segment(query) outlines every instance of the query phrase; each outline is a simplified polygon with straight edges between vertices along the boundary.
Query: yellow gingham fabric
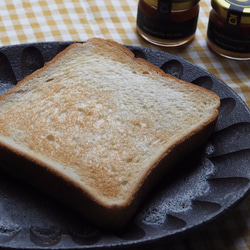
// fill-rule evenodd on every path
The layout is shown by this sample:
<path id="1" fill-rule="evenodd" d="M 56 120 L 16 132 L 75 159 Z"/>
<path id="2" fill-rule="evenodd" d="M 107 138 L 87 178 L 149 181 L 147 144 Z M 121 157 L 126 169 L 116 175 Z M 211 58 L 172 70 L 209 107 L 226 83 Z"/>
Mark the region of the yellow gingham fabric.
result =
<path id="1" fill-rule="evenodd" d="M 250 61 L 236 61 L 223 58 L 210 51 L 206 44 L 206 35 L 209 12 L 210 12 L 210 0 L 201 0 L 200 5 L 200 10 L 199 21 L 195 39 L 188 45 L 183 48 L 172 48 L 164 49 L 151 45 L 138 36 L 136 32 L 136 28 L 137 0 L 28 0 L 2 0 L 0 3 L 0 46 L 34 42 L 51 41 L 85 41 L 91 37 L 101 37 L 115 40 L 120 43 L 131 45 L 140 45 L 163 50 L 181 57 L 193 63 L 198 65 L 212 73 L 221 79 L 227 84 L 250 106 Z M 211 225 L 205 230 L 189 238 L 182 241 L 175 242 L 171 245 L 165 246 L 160 246 L 156 249 L 164 249 L 221 250 L 225 249 L 230 250 L 243 250 L 250 249 L 250 197 L 242 203 L 232 212 L 221 220 Z"/>

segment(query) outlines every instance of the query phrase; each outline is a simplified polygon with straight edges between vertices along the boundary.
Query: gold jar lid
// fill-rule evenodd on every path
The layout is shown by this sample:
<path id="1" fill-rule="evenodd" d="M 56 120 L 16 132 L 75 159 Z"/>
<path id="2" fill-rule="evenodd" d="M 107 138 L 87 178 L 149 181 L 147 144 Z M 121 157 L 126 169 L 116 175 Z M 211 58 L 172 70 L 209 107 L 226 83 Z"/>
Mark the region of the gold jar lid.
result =
<path id="1" fill-rule="evenodd" d="M 228 14 L 229 10 L 235 14 L 241 16 L 240 21 L 241 24 L 250 24 L 250 0 L 211 0 L 211 4 L 214 10 L 222 17 L 226 19 L 228 18 Z M 234 20 L 232 15 L 232 21 Z"/>
<path id="2" fill-rule="evenodd" d="M 172 3 L 172 10 L 176 11 L 185 10 L 189 9 L 196 5 L 199 1 L 200 0 L 172 0 L 171 5 Z M 158 4 L 158 0 L 144 0 L 144 2 L 146 2 L 148 4 L 157 8 Z"/>

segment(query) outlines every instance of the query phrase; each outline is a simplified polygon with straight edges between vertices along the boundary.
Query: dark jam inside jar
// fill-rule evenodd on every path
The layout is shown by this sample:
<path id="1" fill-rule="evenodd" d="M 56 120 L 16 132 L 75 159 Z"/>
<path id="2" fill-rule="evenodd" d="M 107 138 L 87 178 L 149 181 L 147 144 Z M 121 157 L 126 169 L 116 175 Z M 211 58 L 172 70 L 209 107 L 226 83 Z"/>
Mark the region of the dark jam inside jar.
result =
<path id="1" fill-rule="evenodd" d="M 199 13 L 199 5 L 197 1 L 193 2 L 186 2 L 191 5 L 185 5 L 189 8 L 179 9 L 174 10 L 174 1 L 158 1 L 156 5 L 150 4 L 144 0 L 140 0 L 138 4 L 137 21 L 137 30 L 140 35 L 148 41 L 155 44 L 165 46 L 176 46 L 184 44 L 190 41 L 194 37 L 197 26 L 198 17 Z"/>
<path id="2" fill-rule="evenodd" d="M 208 26 L 207 33 L 207 42 L 209 47 L 215 52 L 225 57 L 236 59 L 250 59 L 250 14 L 248 19 L 247 15 L 246 17 L 242 16 L 243 8 L 237 8 L 235 12 L 234 8 L 229 4 L 227 9 L 224 9 L 220 5 L 217 12 L 215 8 L 214 10 L 213 8 L 210 13 Z M 223 1 L 217 1 L 214 6 L 216 8 L 219 4 L 223 4 Z"/>

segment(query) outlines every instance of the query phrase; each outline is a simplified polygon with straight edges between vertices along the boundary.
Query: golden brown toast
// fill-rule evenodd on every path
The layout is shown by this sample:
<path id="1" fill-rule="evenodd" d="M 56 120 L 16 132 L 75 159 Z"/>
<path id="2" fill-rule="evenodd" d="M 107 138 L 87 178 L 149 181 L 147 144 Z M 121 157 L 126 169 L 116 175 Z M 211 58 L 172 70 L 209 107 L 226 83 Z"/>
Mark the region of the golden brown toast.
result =
<path id="1" fill-rule="evenodd" d="M 220 101 L 218 96 L 212 92 L 164 73 L 162 70 L 142 59 L 136 59 L 131 51 L 116 42 L 96 38 L 88 40 L 85 44 L 76 43 L 70 46 L 40 69 L 28 76 L 0 98 L 0 157 L 10 163 L 4 170 L 30 183 L 72 207 L 96 224 L 106 227 L 121 227 L 131 218 L 144 198 L 164 173 L 181 158 L 205 142 L 212 132 L 217 118 Z"/>

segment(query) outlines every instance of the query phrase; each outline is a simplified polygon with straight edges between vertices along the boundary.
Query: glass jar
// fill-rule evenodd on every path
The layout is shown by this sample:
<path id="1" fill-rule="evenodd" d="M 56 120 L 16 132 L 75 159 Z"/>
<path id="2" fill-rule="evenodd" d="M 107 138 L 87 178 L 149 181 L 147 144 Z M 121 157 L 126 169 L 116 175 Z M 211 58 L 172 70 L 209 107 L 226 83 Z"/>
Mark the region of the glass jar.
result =
<path id="1" fill-rule="evenodd" d="M 207 42 L 209 47 L 215 52 L 225 57 L 235 59 L 239 59 L 243 60 L 250 59 L 250 0 L 212 0 L 212 9 L 210 13 L 207 32 Z"/>
<path id="2" fill-rule="evenodd" d="M 162 46 L 172 47 L 182 45 L 188 42 L 194 38 L 197 26 L 198 17 L 199 13 L 199 0 L 139 0 L 138 6 L 137 17 L 137 30 L 140 35 L 146 40 L 154 44 Z"/>

